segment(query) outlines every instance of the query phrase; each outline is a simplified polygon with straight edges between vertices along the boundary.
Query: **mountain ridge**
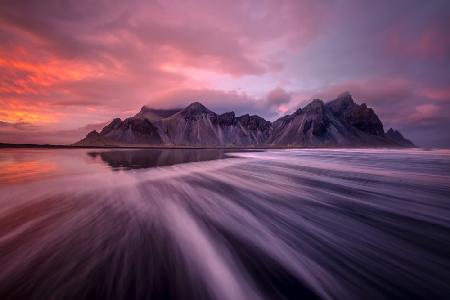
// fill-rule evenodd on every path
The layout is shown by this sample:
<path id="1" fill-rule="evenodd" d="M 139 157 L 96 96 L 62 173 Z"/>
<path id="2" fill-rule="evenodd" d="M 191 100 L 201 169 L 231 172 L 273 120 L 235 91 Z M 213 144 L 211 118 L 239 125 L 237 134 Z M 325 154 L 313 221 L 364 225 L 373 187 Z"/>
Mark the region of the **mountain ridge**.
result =
<path id="1" fill-rule="evenodd" d="M 73 144 L 78 146 L 127 145 L 147 145 L 229 147 L 251 146 L 284 147 L 416 147 L 398 131 L 391 128 L 385 133 L 382 123 L 373 109 L 368 107 L 365 103 L 359 104 L 355 103 L 350 93 L 346 92 L 326 103 L 319 99 L 314 99 L 302 108 L 298 108 L 294 113 L 282 117 L 272 122 L 266 120 L 260 116 L 247 114 L 238 116 L 232 111 L 221 114 L 215 113 L 199 102 L 194 102 L 182 109 L 155 109 L 145 106 L 133 117 L 122 120 L 118 118 L 114 119 L 99 132 L 93 130 L 83 139 Z"/>

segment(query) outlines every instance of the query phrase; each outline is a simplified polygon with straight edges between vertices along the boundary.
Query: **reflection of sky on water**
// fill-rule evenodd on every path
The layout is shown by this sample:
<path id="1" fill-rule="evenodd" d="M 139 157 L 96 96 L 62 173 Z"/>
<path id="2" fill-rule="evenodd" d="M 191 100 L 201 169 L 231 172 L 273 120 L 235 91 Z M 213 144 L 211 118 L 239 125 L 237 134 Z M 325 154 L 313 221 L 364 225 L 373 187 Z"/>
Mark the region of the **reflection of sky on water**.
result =
<path id="1" fill-rule="evenodd" d="M 28 150 L 0 150 L 0 298 L 111 299 L 299 299 L 386 299 L 445 298 L 450 292 L 450 152 L 413 150 L 276 150 L 260 152 L 240 152 L 227 156 L 220 152 L 157 152 L 145 150 Z"/>

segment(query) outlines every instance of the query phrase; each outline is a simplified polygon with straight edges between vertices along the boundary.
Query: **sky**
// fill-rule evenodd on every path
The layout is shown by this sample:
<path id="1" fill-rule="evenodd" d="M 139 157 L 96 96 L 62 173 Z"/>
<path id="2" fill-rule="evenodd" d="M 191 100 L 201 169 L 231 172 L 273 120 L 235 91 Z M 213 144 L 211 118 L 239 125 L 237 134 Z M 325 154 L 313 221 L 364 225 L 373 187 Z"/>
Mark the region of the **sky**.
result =
<path id="1" fill-rule="evenodd" d="M 183 107 L 194 101 L 200 101 L 210 109 L 220 113 L 233 110 L 238 114 L 250 113 L 274 120 L 317 98 L 329 101 L 345 90 L 350 92 L 357 103 L 366 103 L 375 110 L 386 128 L 398 129 L 420 147 L 450 147 L 450 0 L 382 0 L 376 1 L 354 0 L 305 0 L 205 1 L 95 0 L 1 0 L 0 5 L 0 142 L 70 144 L 82 138 L 89 131 L 101 128 L 114 117 L 125 118 L 136 114 L 143 105 L 158 108 Z"/>

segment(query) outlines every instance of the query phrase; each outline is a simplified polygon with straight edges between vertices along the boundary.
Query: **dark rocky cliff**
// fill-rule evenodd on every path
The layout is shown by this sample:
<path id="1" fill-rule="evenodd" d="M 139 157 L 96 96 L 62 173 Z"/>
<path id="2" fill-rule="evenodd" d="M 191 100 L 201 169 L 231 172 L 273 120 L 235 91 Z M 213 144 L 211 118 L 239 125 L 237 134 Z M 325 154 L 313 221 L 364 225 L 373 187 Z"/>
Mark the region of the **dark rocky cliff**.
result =
<path id="1" fill-rule="evenodd" d="M 365 104 L 356 104 L 349 93 L 344 93 L 326 104 L 320 99 L 313 99 L 309 104 L 290 115 L 285 116 L 272 123 L 256 115 L 244 115 L 237 117 L 233 111 L 218 115 L 197 101 L 182 109 L 162 110 L 149 108 L 144 106 L 138 114 L 125 120 L 115 119 L 99 133 L 95 131 L 90 133 L 75 145 L 130 144 L 162 145 L 205 146 L 248 146 L 299 147 L 414 147 L 413 143 L 402 136 L 398 131 L 391 129 L 385 133 L 382 123 L 374 111 Z"/>

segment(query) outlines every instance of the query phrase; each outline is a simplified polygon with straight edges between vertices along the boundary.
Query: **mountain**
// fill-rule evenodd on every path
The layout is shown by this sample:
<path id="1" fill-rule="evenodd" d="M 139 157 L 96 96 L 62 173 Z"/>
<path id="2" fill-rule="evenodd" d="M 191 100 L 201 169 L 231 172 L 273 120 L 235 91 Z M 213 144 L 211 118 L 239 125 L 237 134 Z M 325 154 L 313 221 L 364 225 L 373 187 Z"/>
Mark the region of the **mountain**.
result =
<path id="1" fill-rule="evenodd" d="M 103 136 L 95 130 L 93 130 L 86 135 L 86 137 L 75 143 L 73 144 L 76 146 L 100 146 L 113 145 L 117 144 L 117 143 L 111 140 L 110 140 Z"/>
<path id="2" fill-rule="evenodd" d="M 316 99 L 302 109 L 301 108 L 291 115 L 280 118 L 273 123 L 273 133 L 269 144 L 280 145 L 296 145 L 317 147 L 322 146 L 402 146 L 404 145 L 386 137 L 383 129 L 383 125 L 373 110 L 364 103 L 360 105 L 354 102 L 352 97 L 348 92 L 340 95 L 334 100 L 325 104 L 322 100 Z"/>
<path id="3" fill-rule="evenodd" d="M 386 132 L 385 136 L 393 142 L 401 146 L 408 147 L 415 147 L 415 145 L 409 140 L 403 137 L 403 135 L 398 131 L 391 128 Z"/>
<path id="4" fill-rule="evenodd" d="M 162 144 L 162 139 L 158 132 L 158 128 L 153 125 L 149 120 L 141 118 L 132 117 L 124 120 L 123 121 L 119 118 L 114 119 L 111 123 L 104 127 L 100 133 L 94 130 L 88 133 L 87 137 L 74 144 L 83 146 L 116 145 L 139 144 Z"/>
<path id="5" fill-rule="evenodd" d="M 137 115 L 124 120 L 115 119 L 100 132 L 93 131 L 75 145 L 150 145 L 206 146 L 213 147 L 252 146 L 273 147 L 414 147 L 413 143 L 402 136 L 398 131 L 391 129 L 385 133 L 381 122 L 375 112 L 365 104 L 356 104 L 349 93 L 343 93 L 332 101 L 325 103 L 319 99 L 314 99 L 306 106 L 273 122 L 268 121 L 256 115 L 248 115 L 236 116 L 234 112 L 217 114 L 198 102 L 192 103 L 183 109 L 172 109 L 168 110 L 154 109 L 144 106 Z"/>
<path id="6" fill-rule="evenodd" d="M 180 109 L 158 109 L 150 108 L 146 106 L 143 106 L 140 111 L 140 112 L 133 117 L 137 118 L 146 119 L 152 122 L 158 121 L 164 118 L 170 117 L 172 115 L 182 110 Z"/>
<path id="7" fill-rule="evenodd" d="M 199 102 L 194 102 L 179 112 L 167 118 L 160 120 L 154 124 L 160 128 L 160 133 L 163 140 L 166 144 L 180 145 L 213 146 L 225 146 L 260 145 L 266 142 L 270 134 L 271 123 L 260 117 L 247 115 L 236 117 L 233 111 L 219 115 L 211 111 Z"/>

